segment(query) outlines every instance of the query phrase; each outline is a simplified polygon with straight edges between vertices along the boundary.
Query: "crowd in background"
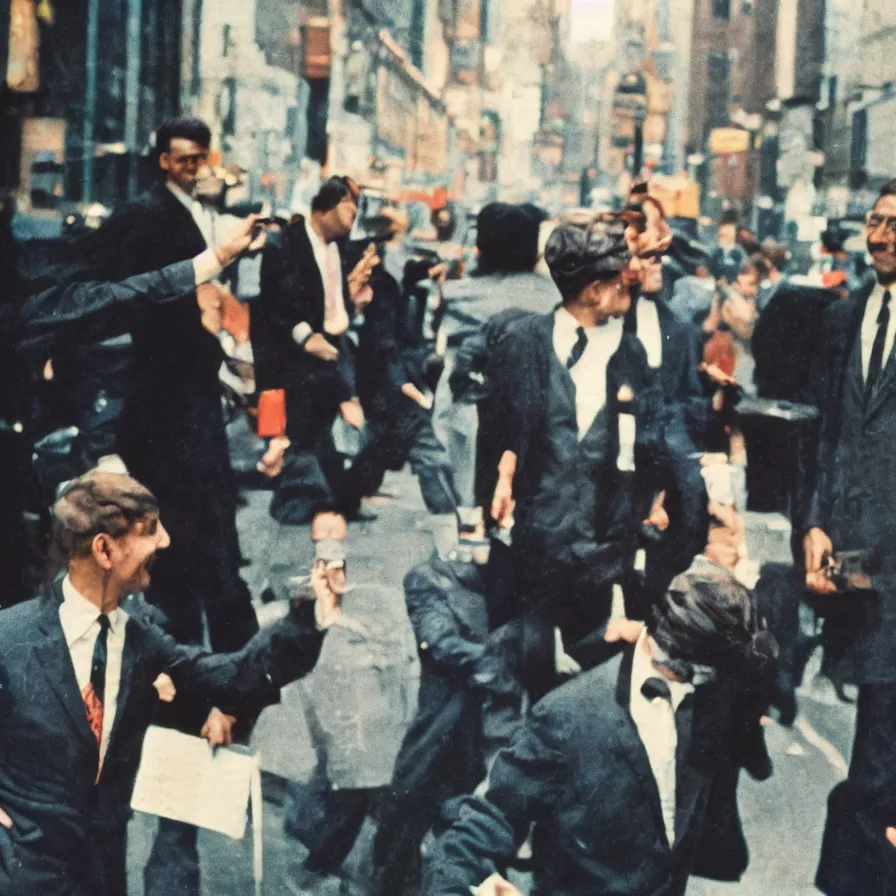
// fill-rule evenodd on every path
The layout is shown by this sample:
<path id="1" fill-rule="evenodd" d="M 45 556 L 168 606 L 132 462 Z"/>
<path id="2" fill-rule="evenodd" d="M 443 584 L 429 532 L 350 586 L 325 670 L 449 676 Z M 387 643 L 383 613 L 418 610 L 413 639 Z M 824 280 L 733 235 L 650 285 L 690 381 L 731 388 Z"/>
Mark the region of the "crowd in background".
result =
<path id="1" fill-rule="evenodd" d="M 787 726 L 796 715 L 796 687 L 824 619 L 826 671 L 838 689 L 859 684 L 859 731 L 850 778 L 832 793 L 818 885 L 827 894 L 896 893 L 893 787 L 894 660 L 888 462 L 892 336 L 888 286 L 896 277 L 896 189 L 885 189 L 868 222 L 868 260 L 844 249 L 846 234 L 831 224 L 813 270 L 795 273 L 786 244 L 758 240 L 731 215 L 719 221 L 715 247 L 707 248 L 640 183 L 618 209 L 552 217 L 535 205 L 490 203 L 473 216 L 453 202 L 422 220 L 403 203 L 337 175 L 324 180 L 305 213 L 285 216 L 226 204 L 228 172 L 208 165 L 210 130 L 193 119 L 169 122 L 156 132 L 159 181 L 96 230 L 72 239 L 54 265 L 35 277 L 10 235 L 11 205 L 3 203 L 0 461 L 4 497 L 0 533 L 1 656 L 0 845 L 0 894 L 123 894 L 121 827 L 133 755 L 110 764 L 102 711 L 107 664 L 120 663 L 110 701 L 134 671 L 113 658 L 119 602 L 146 629 L 152 668 L 181 685 L 206 684 L 215 701 L 161 698 L 144 719 L 226 743 L 247 738 L 268 686 L 296 679 L 311 669 L 345 590 L 347 522 L 377 518 L 370 504 L 388 472 L 410 464 L 431 522 L 436 551 L 405 578 L 405 601 L 422 668 L 418 705 L 387 788 L 305 788 L 317 814 L 288 816 L 287 831 L 310 850 L 289 886 L 311 894 L 341 867 L 369 815 L 376 819 L 367 893 L 513 894 L 512 868 L 531 871 L 535 894 L 682 894 L 690 874 L 737 881 L 748 863 L 736 800 L 741 770 L 762 781 L 773 773 L 762 730 L 769 712 Z M 109 612 L 104 584 L 84 670 L 99 697 L 98 770 L 65 822 L 83 838 L 107 829 L 119 847 L 78 856 L 54 842 L 68 835 L 41 811 L 22 743 L 61 736 L 23 713 L 28 671 L 13 644 L 27 635 L 26 602 L 50 581 L 52 610 L 77 605 L 79 583 L 117 582 Z M 229 457 L 228 425 L 239 419 L 266 440 L 248 484 L 271 490 L 270 514 L 279 526 L 311 526 L 316 614 L 298 600 L 281 632 L 258 634 L 257 596 L 245 585 L 237 519 L 241 491 Z M 199 894 L 200 870 L 195 827 L 162 818 L 144 875 L 147 894 Z M 747 550 L 746 508 L 788 516 L 793 530 L 792 563 L 762 563 Z M 244 677 L 239 699 L 225 699 L 237 678 L 197 648 L 227 655 Z M 116 546 L 136 528 L 147 545 L 138 565 Z"/>

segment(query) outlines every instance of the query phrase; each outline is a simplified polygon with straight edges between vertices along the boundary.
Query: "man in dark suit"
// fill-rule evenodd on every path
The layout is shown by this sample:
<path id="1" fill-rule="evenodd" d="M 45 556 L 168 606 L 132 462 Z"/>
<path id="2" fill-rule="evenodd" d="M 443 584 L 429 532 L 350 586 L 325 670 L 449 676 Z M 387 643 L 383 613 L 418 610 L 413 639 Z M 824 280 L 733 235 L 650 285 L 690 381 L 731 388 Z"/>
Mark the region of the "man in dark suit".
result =
<path id="1" fill-rule="evenodd" d="M 325 182 L 312 202 L 310 217 L 299 217 L 283 231 L 281 239 L 268 245 L 262 259 L 260 296 L 253 306 L 250 325 L 258 390 L 286 389 L 288 449 L 284 469 L 270 510 L 279 522 L 293 524 L 309 523 L 317 512 L 356 513 L 362 496 L 345 494 L 342 485 L 343 462 L 334 445 L 331 432 L 335 419 L 340 413 L 349 425 L 361 430 L 365 420 L 355 385 L 353 364 L 346 335 L 352 316 L 371 301 L 370 272 L 379 260 L 370 247 L 346 279 L 337 243 L 349 235 L 356 215 L 359 189 L 350 178 L 334 177 Z"/>
<path id="2" fill-rule="evenodd" d="M 179 643 L 202 643 L 205 625 L 214 650 L 234 650 L 242 646 L 258 628 L 248 590 L 238 575 L 239 555 L 235 520 L 236 492 L 228 451 L 218 375 L 223 356 L 217 336 L 219 321 L 213 308 L 202 311 L 195 293 L 167 306 L 138 309 L 131 320 L 134 360 L 133 384 L 126 400 L 119 431 L 119 451 L 130 473 L 150 488 L 158 499 L 172 537 L 172 547 L 159 561 L 147 599 L 166 614 L 168 631 Z M 195 255 L 205 249 L 211 237 L 208 214 L 192 197 L 198 176 L 207 159 L 210 140 L 209 128 L 201 120 L 181 119 L 160 126 L 155 139 L 162 180 L 111 218 L 101 248 L 114 258 L 101 259 L 100 264 L 117 278 L 159 268 Z"/>
<path id="3" fill-rule="evenodd" d="M 880 896 L 896 893 L 896 860 L 885 839 L 885 829 L 896 822 L 896 536 L 896 470 L 893 447 L 896 442 L 896 362 L 892 356 L 896 326 L 896 181 L 889 181 L 868 218 L 868 249 L 877 278 L 848 300 L 831 304 L 825 314 L 820 387 L 822 423 L 814 494 L 805 527 L 804 545 L 808 588 L 833 595 L 838 589 L 825 570 L 834 551 L 864 551 L 863 563 L 871 579 L 871 590 L 847 592 L 834 606 L 825 626 L 828 656 L 839 679 L 856 683 L 859 689 L 856 735 L 848 778 L 831 792 L 817 881 L 818 888 L 831 896 L 859 893 Z"/>
<path id="4" fill-rule="evenodd" d="M 315 605 L 302 604 L 286 621 L 256 636 L 240 653 L 214 656 L 197 648 L 180 647 L 153 625 L 129 616 L 118 605 L 127 594 L 147 589 L 154 557 L 171 543 L 151 492 L 126 475 L 93 471 L 71 482 L 53 508 L 55 545 L 67 567 L 67 575 L 38 598 L 0 613 L 0 895 L 5 896 L 126 896 L 125 837 L 131 794 L 140 758 L 142 741 L 160 696 L 185 705 L 201 719 L 214 704 L 239 713 L 276 701 L 280 686 L 307 673 L 316 663 L 325 630 L 338 613 L 338 599 L 328 590 L 315 588 Z"/>
<path id="5" fill-rule="evenodd" d="M 663 395 L 641 342 L 623 327 L 631 299 L 623 277 L 631 257 L 623 221 L 611 215 L 586 227 L 559 227 L 548 240 L 545 256 L 564 302 L 548 315 L 527 315 L 509 323 L 490 356 L 487 377 L 492 389 L 491 401 L 503 409 L 499 472 L 491 516 L 500 523 L 514 519 L 512 537 L 521 612 L 526 615 L 523 674 L 530 695 L 541 696 L 553 685 L 555 628 L 559 628 L 570 655 L 581 663 L 576 647 L 605 624 L 610 615 L 612 586 L 624 583 L 631 575 L 643 521 L 664 526 L 654 502 L 664 490 L 680 494 L 682 514 L 672 525 L 705 534 L 705 496 L 682 483 L 682 473 L 689 469 L 686 440 L 675 433 L 676 420 L 665 413 Z"/>
<path id="6" fill-rule="evenodd" d="M 714 874 L 735 880 L 746 866 L 746 855 L 739 856 L 739 867 L 721 867 L 715 854 L 701 854 L 715 788 L 732 767 L 765 765 L 755 757 L 765 755 L 760 718 L 762 693 L 774 665 L 775 641 L 759 630 L 749 592 L 722 568 L 703 560 L 673 581 L 670 592 L 632 649 L 562 686 L 537 705 L 513 745 L 499 754 L 490 770 L 487 793 L 467 800 L 453 826 L 428 857 L 423 891 L 429 896 L 461 896 L 496 872 L 503 874 L 531 830 L 535 885 L 532 894 L 558 896 L 598 893 L 610 896 L 680 896 L 684 893 L 690 873 L 705 874 L 710 863 Z"/>

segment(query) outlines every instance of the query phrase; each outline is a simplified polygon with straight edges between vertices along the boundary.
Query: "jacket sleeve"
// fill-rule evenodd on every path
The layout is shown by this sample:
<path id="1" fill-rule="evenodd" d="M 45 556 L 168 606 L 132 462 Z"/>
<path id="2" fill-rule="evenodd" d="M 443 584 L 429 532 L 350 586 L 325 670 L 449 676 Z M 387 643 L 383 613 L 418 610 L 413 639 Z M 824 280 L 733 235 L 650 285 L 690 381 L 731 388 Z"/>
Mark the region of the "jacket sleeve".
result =
<path id="1" fill-rule="evenodd" d="M 831 508 L 833 496 L 833 477 L 835 456 L 840 427 L 840 404 L 839 385 L 832 370 L 834 362 L 834 328 L 836 320 L 830 310 L 825 314 L 822 336 L 822 346 L 810 377 L 813 400 L 822 415 L 811 494 L 803 520 L 795 521 L 801 534 L 817 527 L 829 533 L 831 518 Z"/>
<path id="2" fill-rule="evenodd" d="M 454 583 L 425 564 L 409 572 L 404 583 L 407 609 L 420 649 L 426 651 L 435 662 L 459 675 L 471 688 L 496 696 L 517 696 L 519 689 L 500 656 L 486 639 L 462 624 L 450 606 L 447 593 Z"/>
<path id="3" fill-rule="evenodd" d="M 171 676 L 177 690 L 184 693 L 184 699 L 200 704 L 203 700 L 209 709 L 214 706 L 240 713 L 277 702 L 280 689 L 288 683 L 304 676 L 314 668 L 320 653 L 324 635 L 315 625 L 313 603 L 308 602 L 281 621 L 259 632 L 239 652 L 228 654 L 213 654 L 199 648 L 181 646 L 159 630 L 155 630 L 153 668 Z"/>
<path id="4" fill-rule="evenodd" d="M 489 775 L 489 786 L 484 796 L 465 799 L 455 824 L 439 839 L 425 864 L 423 892 L 430 896 L 469 896 L 470 886 L 476 886 L 511 861 L 528 834 L 531 825 L 547 817 L 560 798 L 567 779 L 567 765 L 561 746 L 565 738 L 565 729 L 542 704 L 537 705 L 510 747 L 497 755 Z"/>
<path id="5" fill-rule="evenodd" d="M 55 350 L 82 343 L 90 338 L 97 326 L 101 326 L 103 314 L 121 305 L 134 304 L 162 304 L 180 298 L 195 289 L 195 274 L 192 260 L 173 264 L 158 271 L 134 275 L 118 283 L 92 282 L 73 284 L 62 289 L 55 288 L 44 291 L 24 301 L 15 317 L 14 342 L 17 350 L 27 352 L 51 348 Z"/>

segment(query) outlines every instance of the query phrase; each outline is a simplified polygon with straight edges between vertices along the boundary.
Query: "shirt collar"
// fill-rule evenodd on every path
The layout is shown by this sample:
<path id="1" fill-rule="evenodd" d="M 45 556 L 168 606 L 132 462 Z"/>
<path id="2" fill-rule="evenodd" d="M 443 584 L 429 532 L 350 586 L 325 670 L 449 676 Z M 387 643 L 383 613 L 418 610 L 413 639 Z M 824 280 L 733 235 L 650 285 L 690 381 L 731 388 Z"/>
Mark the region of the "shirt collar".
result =
<path id="1" fill-rule="evenodd" d="M 311 221 L 311 217 L 310 215 L 305 218 L 305 225 L 308 236 L 312 246 L 315 251 L 321 250 L 324 251 L 328 251 L 330 244 L 324 241 L 313 227 Z"/>
<path id="2" fill-rule="evenodd" d="M 590 339 L 596 334 L 605 335 L 611 342 L 617 335 L 621 336 L 624 326 L 624 322 L 622 318 L 611 317 L 599 325 L 584 328 Z M 555 327 L 559 327 L 563 334 L 572 338 L 576 338 L 578 328 L 582 326 L 576 319 L 564 306 L 560 304 L 554 313 Z"/>
<path id="3" fill-rule="evenodd" d="M 166 181 L 165 186 L 184 207 L 192 214 L 194 203 L 194 199 L 186 193 L 176 184 L 170 181 Z"/>
<path id="4" fill-rule="evenodd" d="M 645 627 L 636 644 L 633 659 L 631 678 L 630 700 L 644 699 L 642 692 L 642 686 L 650 678 L 663 678 L 669 688 L 671 696 L 673 709 L 677 711 L 678 708 L 687 695 L 693 693 L 694 685 L 687 682 L 679 682 L 667 678 L 653 665 L 648 640 L 649 636 Z"/>
<path id="5" fill-rule="evenodd" d="M 70 577 L 66 575 L 62 583 L 63 602 L 60 608 L 60 619 L 68 646 L 87 635 L 91 628 L 98 620 L 100 613 L 97 607 L 83 596 L 71 582 Z M 126 613 L 120 608 L 116 608 L 107 614 L 110 622 L 110 629 L 114 635 L 128 618 Z"/>

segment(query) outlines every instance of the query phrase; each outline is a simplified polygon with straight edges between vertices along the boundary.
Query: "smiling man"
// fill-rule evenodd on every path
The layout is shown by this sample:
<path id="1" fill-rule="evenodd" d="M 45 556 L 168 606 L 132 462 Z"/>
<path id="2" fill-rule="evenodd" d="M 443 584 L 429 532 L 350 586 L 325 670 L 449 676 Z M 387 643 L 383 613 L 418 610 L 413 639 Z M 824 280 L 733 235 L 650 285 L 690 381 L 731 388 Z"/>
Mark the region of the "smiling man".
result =
<path id="1" fill-rule="evenodd" d="M 832 303 L 825 316 L 822 403 L 823 418 L 815 489 L 804 537 L 807 584 L 814 591 L 836 595 L 837 587 L 826 569 L 835 551 L 862 551 L 865 571 L 871 575 L 871 589 L 844 593 L 827 619 L 825 633 L 831 648 L 829 655 L 838 659 L 837 678 L 859 685 L 856 735 L 848 779 L 835 787 L 830 796 L 817 885 L 827 896 L 890 895 L 896 875 L 896 859 L 886 840 L 885 829 L 896 822 L 896 536 L 896 362 L 892 359 L 896 320 L 896 179 L 888 182 L 867 219 L 867 244 L 876 278 L 845 301 Z"/>
<path id="2" fill-rule="evenodd" d="M 160 699 L 153 685 L 161 675 L 168 675 L 167 698 L 188 702 L 204 716 L 213 705 L 245 713 L 277 700 L 280 686 L 309 672 L 317 661 L 325 628 L 333 618 L 340 599 L 328 591 L 315 606 L 301 605 L 282 622 L 258 635 L 237 654 L 218 655 L 179 645 L 152 625 L 127 615 L 119 605 L 124 597 L 149 586 L 153 561 L 171 543 L 152 493 L 134 479 L 120 474 L 93 471 L 71 482 L 53 509 L 55 546 L 64 559 L 68 574 L 36 599 L 0 613 L 0 896 L 126 896 L 125 837 L 130 801 L 144 735 Z"/>

